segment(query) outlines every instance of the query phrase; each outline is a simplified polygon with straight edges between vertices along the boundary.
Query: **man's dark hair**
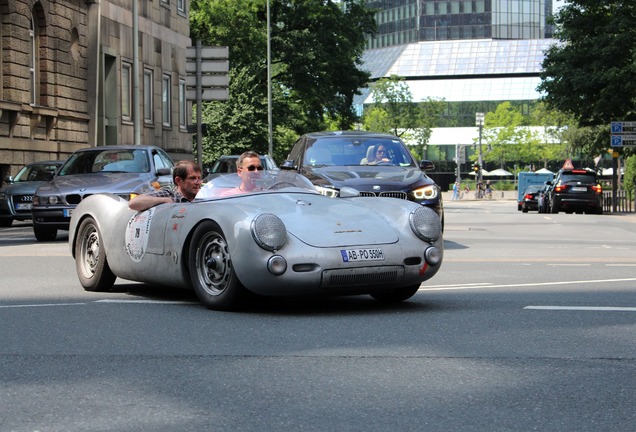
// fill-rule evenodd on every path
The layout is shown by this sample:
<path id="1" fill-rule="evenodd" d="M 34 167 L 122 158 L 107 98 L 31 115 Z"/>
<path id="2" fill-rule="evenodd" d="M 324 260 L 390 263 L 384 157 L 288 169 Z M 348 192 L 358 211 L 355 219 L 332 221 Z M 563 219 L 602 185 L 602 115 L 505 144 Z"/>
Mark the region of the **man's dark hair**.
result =
<path id="1" fill-rule="evenodd" d="M 193 161 L 187 160 L 181 160 L 176 163 L 173 169 L 173 181 L 176 181 L 177 176 L 178 177 L 184 180 L 188 177 L 188 169 L 190 169 L 196 173 L 201 173 L 202 171 L 200 167 Z"/>

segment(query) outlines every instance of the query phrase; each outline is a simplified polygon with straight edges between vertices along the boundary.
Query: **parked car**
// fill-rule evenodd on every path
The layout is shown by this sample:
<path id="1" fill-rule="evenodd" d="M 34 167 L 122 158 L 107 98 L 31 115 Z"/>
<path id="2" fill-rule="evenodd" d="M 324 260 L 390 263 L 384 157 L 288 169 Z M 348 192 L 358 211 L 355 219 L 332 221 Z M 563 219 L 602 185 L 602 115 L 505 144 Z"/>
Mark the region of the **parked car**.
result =
<path id="1" fill-rule="evenodd" d="M 602 214 L 602 186 L 596 181 L 596 173 L 590 169 L 562 169 L 557 174 L 553 182 L 548 182 L 549 188 L 546 195 L 547 203 L 550 213 L 556 213 L 563 211 L 570 213 L 574 212 L 581 213 L 589 213 Z"/>
<path id="2" fill-rule="evenodd" d="M 526 213 L 531 210 L 535 211 L 539 211 L 538 200 L 539 194 L 545 189 L 545 185 L 538 185 L 534 184 L 527 187 L 523 194 L 523 198 L 519 205 L 523 213 Z"/>
<path id="3" fill-rule="evenodd" d="M 33 196 L 37 188 L 43 183 L 52 179 L 55 172 L 64 162 L 60 160 L 53 160 L 51 161 L 43 161 L 30 163 L 21 168 L 14 178 L 10 176 L 6 178 L 8 184 L 0 189 L 0 227 L 7 227 L 11 226 L 14 220 L 22 221 L 26 220 L 30 220 L 32 216 L 31 211 Z"/>
<path id="4" fill-rule="evenodd" d="M 34 234 L 38 241 L 46 241 L 56 239 L 57 230 L 68 230 L 71 217 L 74 209 L 87 196 L 102 192 L 111 192 L 127 200 L 133 196 L 160 187 L 172 184 L 171 171 L 174 165 L 173 161 L 162 149 L 152 146 L 100 146 L 75 151 L 58 171 L 51 181 L 38 187 L 33 198 L 32 214 Z"/>
<path id="5" fill-rule="evenodd" d="M 203 187 L 193 202 L 162 204 L 142 212 L 131 211 L 125 199 L 112 194 L 97 194 L 84 199 L 74 211 L 70 223 L 69 244 L 81 285 L 88 291 L 109 290 L 117 277 L 152 284 L 193 289 L 202 303 L 210 309 L 229 310 L 240 308 L 247 298 L 261 296 L 335 295 L 368 294 L 382 302 L 404 301 L 414 295 L 423 283 L 438 272 L 443 258 L 443 240 L 439 218 L 432 209 L 405 200 L 361 198 L 356 190 L 343 188 L 341 199 L 335 200 L 321 195 L 306 178 L 288 171 L 256 171 L 255 192 L 226 196 L 222 192 L 238 187 L 241 178 L 231 174 L 217 178 Z"/>
<path id="6" fill-rule="evenodd" d="M 433 163 L 425 160 L 417 162 L 402 140 L 393 135 L 360 131 L 342 131 L 338 132 L 318 132 L 305 134 L 295 143 L 286 161 L 279 167 L 283 170 L 293 170 L 307 177 L 323 195 L 337 198 L 342 187 L 352 187 L 359 191 L 362 197 L 388 197 L 411 201 L 433 209 L 444 224 L 441 188 L 424 172 L 434 169 Z M 374 161 L 378 150 L 386 151 L 382 158 Z"/>
<path id="7" fill-rule="evenodd" d="M 209 170 L 205 169 L 206 173 L 204 181 L 207 182 L 219 176 L 224 174 L 237 172 L 237 162 L 240 155 L 224 155 L 214 162 Z M 275 161 L 268 155 L 260 155 L 261 163 L 265 170 L 274 171 L 279 169 Z"/>

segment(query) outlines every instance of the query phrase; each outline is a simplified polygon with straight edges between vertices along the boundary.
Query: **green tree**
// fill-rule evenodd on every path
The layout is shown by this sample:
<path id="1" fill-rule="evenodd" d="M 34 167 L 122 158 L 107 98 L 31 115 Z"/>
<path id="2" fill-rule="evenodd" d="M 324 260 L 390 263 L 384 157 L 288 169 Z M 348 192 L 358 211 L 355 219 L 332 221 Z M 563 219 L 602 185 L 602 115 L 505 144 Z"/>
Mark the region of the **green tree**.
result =
<path id="1" fill-rule="evenodd" d="M 486 162 L 497 162 L 501 168 L 505 167 L 506 162 L 524 162 L 533 157 L 536 147 L 539 143 L 538 138 L 526 127 L 522 127 L 525 121 L 523 116 L 518 109 L 513 108 L 510 102 L 503 102 L 497 106 L 495 112 L 490 112 L 486 114 L 484 127 L 482 133 L 482 146 L 483 160 Z M 487 146 L 487 150 L 484 150 L 483 146 Z"/>
<path id="2" fill-rule="evenodd" d="M 408 85 L 402 77 L 392 75 L 391 77 L 378 80 L 372 87 L 374 103 L 368 108 L 363 118 L 363 123 L 366 130 L 389 133 L 401 137 L 412 145 L 411 149 L 417 158 L 425 158 L 427 145 L 431 135 L 432 129 L 438 121 L 445 107 L 445 101 L 429 98 L 419 102 L 413 101 L 413 96 Z"/>
<path id="3" fill-rule="evenodd" d="M 636 119 L 636 15 L 636 5 L 633 1 L 619 0 L 570 0 L 558 11 L 554 18 L 556 28 L 555 37 L 560 41 L 548 50 L 542 64 L 541 81 L 538 89 L 546 94 L 543 99 L 551 108 L 573 115 L 581 126 L 605 127 L 605 133 L 596 137 L 593 153 L 598 153 L 609 146 L 609 125 L 611 121 Z"/>
<path id="4" fill-rule="evenodd" d="M 630 195 L 630 199 L 634 200 L 634 193 L 636 189 L 636 155 L 632 155 L 625 159 L 624 164 L 624 168 L 623 187 L 628 191 Z"/>
<path id="5" fill-rule="evenodd" d="M 369 74 L 359 68 L 367 35 L 375 33 L 374 13 L 367 9 L 364 1 L 346 0 L 339 2 L 320 0 L 270 0 L 271 33 L 272 113 L 274 127 L 275 157 L 278 161 L 285 157 L 296 135 L 326 127 L 326 123 L 336 124 L 343 129 L 350 128 L 357 119 L 352 108 L 353 96 L 368 82 Z M 209 103 L 204 110 L 205 121 L 214 134 L 208 133 L 205 157 L 212 158 L 224 153 L 253 149 L 262 153 L 267 151 L 267 122 L 266 0 L 191 0 L 191 35 L 193 40 L 201 39 L 203 45 L 230 46 L 230 101 Z M 210 128 L 211 121 L 216 123 Z"/>

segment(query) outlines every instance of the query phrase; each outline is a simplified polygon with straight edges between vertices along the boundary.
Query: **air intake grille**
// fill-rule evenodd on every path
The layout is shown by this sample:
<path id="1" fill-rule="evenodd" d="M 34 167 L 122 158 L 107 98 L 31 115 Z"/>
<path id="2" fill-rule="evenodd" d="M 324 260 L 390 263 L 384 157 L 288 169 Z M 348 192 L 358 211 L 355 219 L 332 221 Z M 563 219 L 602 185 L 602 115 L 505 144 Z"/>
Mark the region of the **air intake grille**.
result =
<path id="1" fill-rule="evenodd" d="M 325 288 L 342 286 L 371 285 L 382 285 L 399 281 L 404 277 L 404 269 L 400 266 L 387 266 L 385 267 L 366 267 L 350 269 L 332 270 L 327 270 L 323 272 L 323 278 L 322 287 Z"/>
<path id="2" fill-rule="evenodd" d="M 367 197 L 375 197 L 377 196 L 393 198 L 402 199 L 406 200 L 408 195 L 404 192 L 398 191 L 392 191 L 380 192 L 376 193 L 371 191 L 360 191 L 360 196 Z"/>

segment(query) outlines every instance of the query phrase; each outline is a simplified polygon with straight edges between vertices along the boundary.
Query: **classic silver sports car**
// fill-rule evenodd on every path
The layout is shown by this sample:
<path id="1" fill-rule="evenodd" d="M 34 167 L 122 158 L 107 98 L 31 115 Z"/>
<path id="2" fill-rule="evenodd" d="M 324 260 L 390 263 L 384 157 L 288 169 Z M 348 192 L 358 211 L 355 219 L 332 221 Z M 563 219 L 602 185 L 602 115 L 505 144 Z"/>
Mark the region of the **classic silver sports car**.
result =
<path id="1" fill-rule="evenodd" d="M 248 297 L 267 296 L 337 295 L 368 294 L 380 301 L 403 301 L 414 295 L 422 283 L 437 273 L 443 259 L 443 241 L 440 220 L 433 209 L 408 201 L 389 198 L 364 199 L 354 189 L 344 188 L 339 192 L 342 199 L 335 200 L 321 195 L 305 177 L 286 171 L 274 172 L 256 171 L 256 191 L 235 195 L 241 178 L 235 174 L 222 176 L 207 184 L 192 203 L 163 204 L 142 212 L 130 211 L 127 201 L 113 194 L 95 194 L 83 200 L 72 214 L 69 233 L 69 243 L 81 285 L 88 291 L 109 290 L 117 277 L 157 285 L 191 288 L 206 307 L 218 310 L 236 310 Z"/>

